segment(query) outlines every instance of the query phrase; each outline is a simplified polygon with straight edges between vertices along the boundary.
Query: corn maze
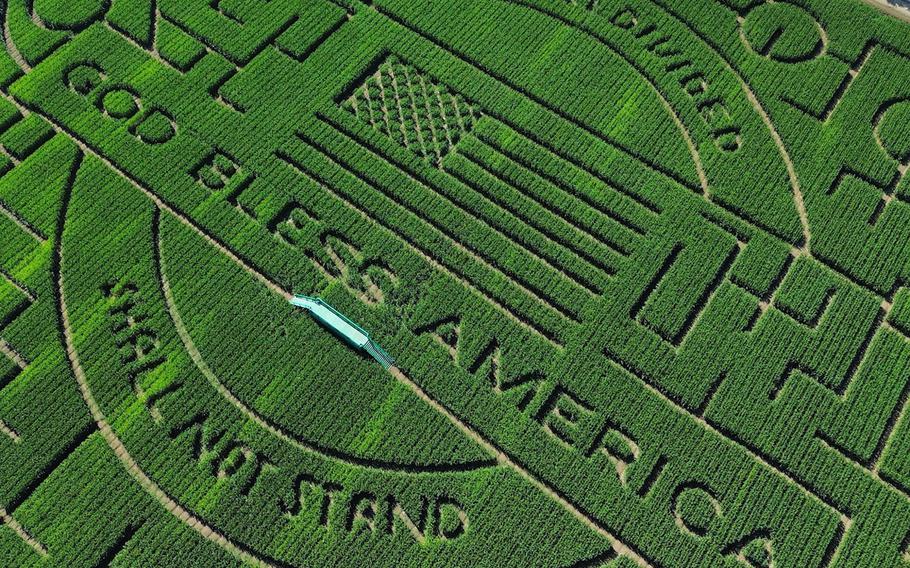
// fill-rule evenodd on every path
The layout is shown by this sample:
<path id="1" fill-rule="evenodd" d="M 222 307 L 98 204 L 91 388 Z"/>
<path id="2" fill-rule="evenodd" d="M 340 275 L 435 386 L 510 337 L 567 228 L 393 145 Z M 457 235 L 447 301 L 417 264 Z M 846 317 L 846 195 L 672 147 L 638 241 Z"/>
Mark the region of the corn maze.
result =
<path id="1" fill-rule="evenodd" d="M 910 567 L 910 98 L 910 25 L 856 0 L 0 0 L 0 566 L 23 566 L 380 566 L 612 568 L 708 567 Z M 388 371 L 287 302 L 295 294 L 318 296 L 358 323 L 396 360 Z"/>

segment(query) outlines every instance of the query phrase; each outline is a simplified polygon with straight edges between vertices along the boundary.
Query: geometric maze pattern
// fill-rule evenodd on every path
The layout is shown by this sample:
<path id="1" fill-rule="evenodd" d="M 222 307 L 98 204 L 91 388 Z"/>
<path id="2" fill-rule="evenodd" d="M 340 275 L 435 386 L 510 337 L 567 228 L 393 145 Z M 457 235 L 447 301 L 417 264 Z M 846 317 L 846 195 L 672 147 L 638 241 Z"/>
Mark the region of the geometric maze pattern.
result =
<path id="1" fill-rule="evenodd" d="M 345 100 L 344 107 L 375 129 L 408 148 L 426 160 L 438 165 L 442 159 L 459 140 L 472 129 L 478 117 L 476 109 L 459 95 L 450 93 L 446 87 L 429 79 L 412 67 L 390 57 L 380 65 L 376 71 Z"/>
<path id="2" fill-rule="evenodd" d="M 66 3 L 38 0 L 4 4 L 0 84 L 0 565 L 515 566 L 905 566 L 910 558 L 910 125 L 910 26 L 851 1 L 515 0 L 126 1 Z M 321 296 L 366 328 L 397 360 L 389 373 L 359 356 L 286 302 L 293 293 Z"/>

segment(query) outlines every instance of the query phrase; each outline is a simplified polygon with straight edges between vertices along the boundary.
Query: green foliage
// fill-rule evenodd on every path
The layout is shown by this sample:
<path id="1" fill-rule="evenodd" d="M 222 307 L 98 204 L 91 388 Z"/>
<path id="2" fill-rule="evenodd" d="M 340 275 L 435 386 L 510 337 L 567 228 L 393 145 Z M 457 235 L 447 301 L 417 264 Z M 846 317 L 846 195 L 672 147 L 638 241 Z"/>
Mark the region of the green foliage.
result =
<path id="1" fill-rule="evenodd" d="M 910 172 L 908 27 L 857 2 L 491 0 L 220 0 L 9 1 L 1 11 L 6 51 L 0 62 L 0 564 L 14 566 L 667 566 L 899 566 L 905 560 L 910 513 Z M 389 373 L 286 302 L 293 292 L 321 296 L 365 329 L 399 362 Z"/>
<path id="2" fill-rule="evenodd" d="M 99 17 L 104 11 L 105 4 L 104 0 L 35 0 L 32 4 L 34 12 L 38 15 L 45 26 L 51 29 L 73 29 L 84 25 Z"/>
<path id="3" fill-rule="evenodd" d="M 712 520 L 718 515 L 710 494 L 698 488 L 687 488 L 677 496 L 675 513 L 687 530 L 697 535 L 705 535 L 711 527 Z"/>
<path id="4" fill-rule="evenodd" d="M 362 84 L 356 87 L 344 103 L 344 108 L 375 129 L 426 159 L 438 165 L 442 159 L 463 136 L 472 130 L 481 113 L 459 95 L 449 93 L 447 88 L 427 77 L 412 66 L 400 63 L 393 57 L 381 64 L 373 75 Z"/>
<path id="5" fill-rule="evenodd" d="M 890 155 L 902 162 L 910 161 L 910 102 L 904 101 L 889 107 L 881 117 L 878 127 L 878 135 L 883 146 Z"/>
<path id="6" fill-rule="evenodd" d="M 15 158 L 22 160 L 51 138 L 54 133 L 47 121 L 36 115 L 31 115 L 17 122 L 0 136 L 0 142 Z"/>
<path id="7" fill-rule="evenodd" d="M 893 308 L 889 316 L 889 322 L 896 327 L 901 330 L 906 334 L 910 335 L 910 288 L 905 288 L 900 289 L 894 296 L 893 304 Z"/>
<path id="8" fill-rule="evenodd" d="M 769 542 L 762 539 L 756 539 L 751 541 L 742 551 L 742 555 L 750 565 L 756 568 L 769 568 L 773 565 Z"/>
<path id="9" fill-rule="evenodd" d="M 158 51 L 163 58 L 177 68 L 183 70 L 187 70 L 206 53 L 205 46 L 197 40 L 184 32 L 167 20 L 159 22 L 157 40 Z"/>
<path id="10" fill-rule="evenodd" d="M 163 113 L 157 110 L 152 110 L 146 113 L 134 127 L 133 131 L 139 139 L 150 144 L 159 144 L 168 141 L 175 134 L 172 121 Z"/>
<path id="11" fill-rule="evenodd" d="M 743 24 L 743 32 L 752 49 L 764 56 L 784 62 L 804 60 L 811 57 L 812 53 L 822 48 L 822 35 L 823 31 L 810 14 L 794 5 L 784 3 L 762 4 L 751 11 Z"/>
<path id="12" fill-rule="evenodd" d="M 127 90 L 119 89 L 115 89 L 106 93 L 102 100 L 102 105 L 104 109 L 112 118 L 123 119 L 131 117 L 139 110 L 134 95 Z"/>

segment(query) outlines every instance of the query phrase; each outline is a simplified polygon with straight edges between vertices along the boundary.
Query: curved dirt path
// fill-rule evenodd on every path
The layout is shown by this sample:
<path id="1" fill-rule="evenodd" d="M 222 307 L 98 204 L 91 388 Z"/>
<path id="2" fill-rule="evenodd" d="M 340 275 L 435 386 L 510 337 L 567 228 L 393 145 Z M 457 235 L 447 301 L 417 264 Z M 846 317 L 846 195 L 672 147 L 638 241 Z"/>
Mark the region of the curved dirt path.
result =
<path id="1" fill-rule="evenodd" d="M 31 71 L 31 67 L 21 54 L 11 37 L 11 30 L 9 24 L 9 19 L 7 14 L 8 6 L 8 2 L 1 2 L 0 7 L 3 11 L 3 25 L 2 30 L 4 43 L 7 51 L 10 56 L 23 73 L 27 73 Z"/>
<path id="2" fill-rule="evenodd" d="M 57 270 L 55 276 L 59 318 L 69 362 L 83 398 L 104 438 L 128 471 L 141 486 L 179 520 L 207 539 L 244 561 L 253 565 L 268 568 L 279 567 L 255 555 L 226 537 L 173 499 L 142 470 L 113 430 L 94 398 L 76 350 L 64 292 L 63 269 L 62 226 L 59 226 L 54 247 Z M 490 441 L 432 397 L 398 367 L 393 366 L 388 370 L 393 377 L 413 391 L 419 398 L 450 421 L 462 432 L 489 452 L 498 465 L 509 467 L 524 479 L 587 527 L 606 539 L 617 553 L 627 556 L 642 568 L 650 568 L 650 564 L 634 550 L 561 495 L 554 488 L 514 461 Z M 116 172 L 138 187 L 160 207 L 174 213 L 178 219 L 203 235 L 207 240 L 281 296 L 291 297 L 290 293 L 250 267 L 225 247 L 201 231 L 187 218 L 172 210 L 148 190 L 144 189 L 105 159 L 98 157 Z M 65 194 L 62 216 L 65 220 L 69 197 Z M 94 154 L 80 142 L 81 147 Z"/>
<path id="3" fill-rule="evenodd" d="M 684 27 L 708 49 L 716 55 L 726 68 L 736 79 L 747 98 L 766 126 L 785 165 L 791 185 L 795 207 L 797 211 L 802 229 L 804 242 L 800 248 L 804 253 L 811 255 L 809 244 L 811 237 L 811 230 L 799 179 L 794 164 L 787 148 L 771 119 L 769 114 L 741 74 L 731 63 L 726 54 L 718 50 L 684 19 L 666 5 L 667 0 L 653 0 L 657 6 L 661 7 L 666 13 Z"/>
<path id="4" fill-rule="evenodd" d="M 63 222 L 56 231 L 53 252 L 53 275 L 59 324 L 63 338 L 67 361 L 76 380 L 82 397 L 103 437 L 130 475 L 139 483 L 141 487 L 178 519 L 206 539 L 248 564 L 265 568 L 283 568 L 279 565 L 250 552 L 245 546 L 229 539 L 173 499 L 141 469 L 112 428 L 93 395 L 76 348 L 64 290 L 63 273 Z M 459 429 L 490 452 L 498 464 L 509 467 L 586 526 L 607 540 L 616 552 L 628 557 L 638 566 L 647 568 L 651 566 L 643 557 L 596 521 L 570 502 L 548 484 L 514 461 L 491 442 L 429 395 L 397 367 L 391 367 L 390 373 L 436 411 L 441 413 Z M 96 158 L 148 197 L 158 208 L 169 212 L 278 295 L 289 300 L 292 294 L 249 266 L 228 248 L 208 234 L 182 213 L 173 209 L 157 195 L 103 156 L 92 149 L 82 140 L 67 132 L 54 120 L 42 114 L 56 132 L 64 134 L 81 149 L 80 161 L 86 154 Z M 4 16 L 4 41 L 6 49 L 25 73 L 31 69 L 21 56 L 8 33 L 8 23 Z M 65 219 L 72 187 L 67 187 L 61 205 L 61 219 Z M 2 97 L 15 105 L 25 117 L 31 112 L 4 93 Z"/>
<path id="5" fill-rule="evenodd" d="M 409 474 L 458 472 L 472 471 L 496 465 L 492 459 L 487 461 L 462 463 L 450 465 L 436 464 L 425 466 L 375 460 L 355 456 L 307 441 L 285 431 L 257 412 L 236 396 L 218 377 L 206 362 L 192 338 L 183 321 L 175 301 L 165 268 L 161 242 L 160 231 L 156 231 L 155 248 L 154 252 L 158 271 L 158 279 L 163 293 L 168 314 L 185 349 L 196 367 L 218 393 L 242 413 L 245 417 L 281 440 L 304 452 L 316 454 L 323 458 L 349 466 L 381 471 Z M 160 214 L 156 213 L 154 223 L 160 223 Z"/>
<path id="6" fill-rule="evenodd" d="M 636 552 L 591 517 L 584 513 L 549 484 L 536 476 L 523 466 L 512 460 L 510 456 L 498 448 L 489 440 L 426 393 L 423 389 L 396 366 L 392 366 L 389 371 L 397 380 L 408 387 L 420 398 L 438 412 L 446 417 L 471 439 L 495 456 L 497 463 L 510 468 L 530 484 L 557 504 L 585 526 L 608 541 L 616 553 L 627 557 L 642 568 L 652 568 L 650 564 Z"/>
<path id="7" fill-rule="evenodd" d="M 179 520 L 195 531 L 201 536 L 229 552 L 239 559 L 249 564 L 265 568 L 275 568 L 273 564 L 249 552 L 229 539 L 178 503 L 166 493 L 141 469 L 112 428 L 94 398 L 76 348 L 64 290 L 63 273 L 64 257 L 62 243 L 64 221 L 57 229 L 54 247 L 54 272 L 53 277 L 56 287 L 58 317 L 64 340 L 67 360 L 79 387 L 82 397 L 103 437 L 128 472 L 140 485 L 146 491 Z M 72 188 L 65 189 L 60 218 L 65 220 Z"/>
<path id="8" fill-rule="evenodd" d="M 47 548 L 35 538 L 15 519 L 4 509 L 0 506 L 0 526 L 6 526 L 12 530 L 23 541 L 27 544 L 43 559 L 47 559 L 49 554 Z"/>

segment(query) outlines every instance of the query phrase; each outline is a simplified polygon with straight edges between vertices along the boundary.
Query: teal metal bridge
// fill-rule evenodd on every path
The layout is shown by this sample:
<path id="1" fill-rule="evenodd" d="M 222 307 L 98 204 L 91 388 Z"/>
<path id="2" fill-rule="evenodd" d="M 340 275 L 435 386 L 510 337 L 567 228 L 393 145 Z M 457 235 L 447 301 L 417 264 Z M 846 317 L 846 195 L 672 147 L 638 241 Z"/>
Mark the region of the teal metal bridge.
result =
<path id="1" fill-rule="evenodd" d="M 318 321 L 330 329 L 350 345 L 355 348 L 366 352 L 381 364 L 386 370 L 394 365 L 394 359 L 374 341 L 370 338 L 367 332 L 320 298 L 301 295 L 295 295 L 289 302 L 295 306 L 305 309 Z"/>

